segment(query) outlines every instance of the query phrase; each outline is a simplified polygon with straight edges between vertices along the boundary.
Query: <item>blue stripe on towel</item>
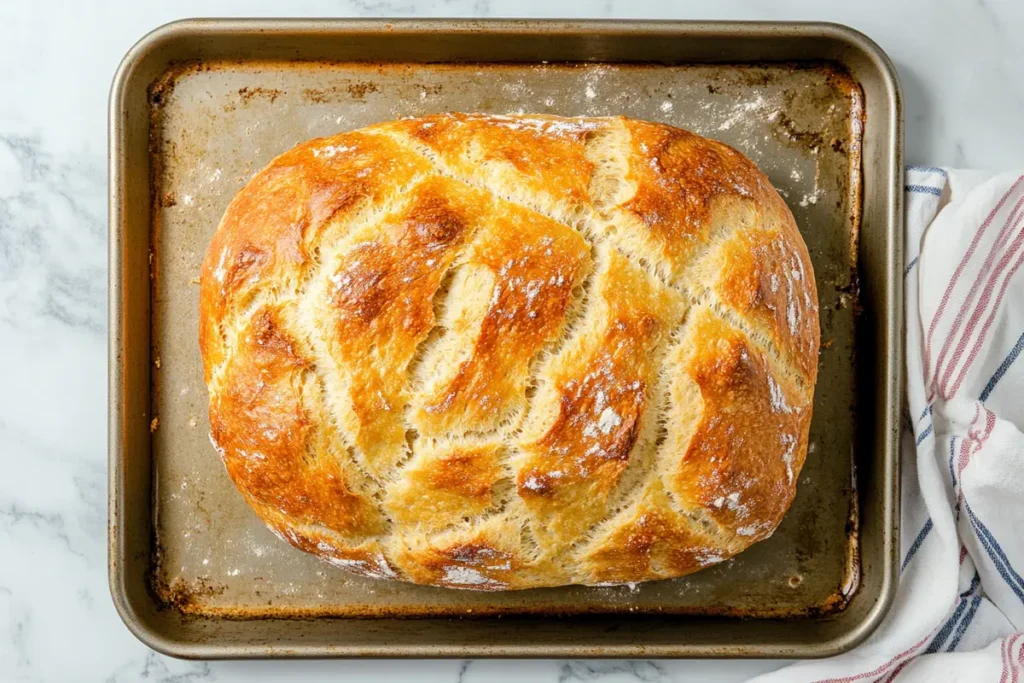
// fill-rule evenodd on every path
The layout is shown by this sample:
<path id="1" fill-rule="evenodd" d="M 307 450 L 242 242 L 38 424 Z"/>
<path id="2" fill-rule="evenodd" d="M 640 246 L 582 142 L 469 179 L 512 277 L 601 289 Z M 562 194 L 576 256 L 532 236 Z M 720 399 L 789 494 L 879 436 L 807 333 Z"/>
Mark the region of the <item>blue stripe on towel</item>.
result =
<path id="1" fill-rule="evenodd" d="M 937 197 L 941 196 L 942 190 L 938 188 L 931 187 L 923 185 L 910 184 L 905 186 L 904 190 L 911 193 L 932 195 Z"/>

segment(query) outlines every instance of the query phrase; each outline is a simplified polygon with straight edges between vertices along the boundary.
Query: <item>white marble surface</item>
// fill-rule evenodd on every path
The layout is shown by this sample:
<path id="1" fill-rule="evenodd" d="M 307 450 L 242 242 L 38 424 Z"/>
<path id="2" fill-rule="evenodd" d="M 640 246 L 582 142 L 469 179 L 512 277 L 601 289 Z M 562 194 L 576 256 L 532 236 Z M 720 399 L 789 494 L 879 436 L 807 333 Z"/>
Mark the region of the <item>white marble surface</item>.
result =
<path id="1" fill-rule="evenodd" d="M 667 0 L 610 0 L 588 3 L 565 0 L 352 0 L 332 2 L 325 0 L 216 0 L 56 2 L 5 0 L 0 3 L 0 681 L 127 681 L 412 680 L 474 683 L 499 680 L 570 681 L 638 681 L 741 680 L 781 662 L 560 662 L 556 661 L 318 662 L 180 662 L 152 653 L 129 634 L 115 614 L 107 591 L 105 547 L 106 387 L 106 261 L 105 106 L 110 79 L 121 56 L 138 36 L 166 21 L 187 16 L 295 15 L 320 16 L 567 16 L 671 18 L 827 19 L 851 24 L 875 38 L 897 62 L 906 96 L 907 162 L 994 168 L 1018 167 L 1024 159 L 1024 137 L 1016 129 L 1024 104 L 1024 84 L 1014 67 L 1024 62 L 1024 4 L 1010 0 L 934 0 L 837 2 L 828 7 L 815 0 L 704 0 L 678 4 Z"/>

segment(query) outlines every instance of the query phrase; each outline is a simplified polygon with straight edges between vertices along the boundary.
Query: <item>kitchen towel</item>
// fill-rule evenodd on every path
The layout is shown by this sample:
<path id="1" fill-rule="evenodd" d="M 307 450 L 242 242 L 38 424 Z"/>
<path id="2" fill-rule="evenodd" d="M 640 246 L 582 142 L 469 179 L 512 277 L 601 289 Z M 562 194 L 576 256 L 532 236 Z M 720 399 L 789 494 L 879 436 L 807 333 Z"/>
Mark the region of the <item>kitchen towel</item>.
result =
<path id="1" fill-rule="evenodd" d="M 759 681 L 820 681 L 851 683 L 914 681 L 1016 682 L 1024 677 L 1024 357 L 1024 230 L 1024 175 L 994 175 L 914 166 L 907 171 L 905 190 L 905 322 L 907 391 L 902 442 L 901 577 L 897 597 L 884 622 L 866 642 L 849 653 L 829 659 L 803 662 L 760 677 Z"/>

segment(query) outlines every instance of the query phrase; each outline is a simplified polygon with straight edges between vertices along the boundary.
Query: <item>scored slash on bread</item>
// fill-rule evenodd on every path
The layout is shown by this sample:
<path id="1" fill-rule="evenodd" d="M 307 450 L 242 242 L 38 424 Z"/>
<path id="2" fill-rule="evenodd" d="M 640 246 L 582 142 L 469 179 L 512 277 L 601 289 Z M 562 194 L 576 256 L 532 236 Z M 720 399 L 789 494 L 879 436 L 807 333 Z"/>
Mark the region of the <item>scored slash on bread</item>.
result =
<path id="1" fill-rule="evenodd" d="M 433 585 L 488 590 L 643 581 L 684 575 L 728 558 L 773 533 L 791 503 L 806 453 L 819 342 L 817 296 L 808 254 L 789 210 L 754 163 L 723 144 L 669 126 L 626 119 L 444 114 L 383 124 L 302 144 L 274 159 L 232 201 L 208 249 L 201 273 L 200 342 L 210 399 L 211 437 L 242 495 L 266 523 L 295 546 L 356 573 Z"/>

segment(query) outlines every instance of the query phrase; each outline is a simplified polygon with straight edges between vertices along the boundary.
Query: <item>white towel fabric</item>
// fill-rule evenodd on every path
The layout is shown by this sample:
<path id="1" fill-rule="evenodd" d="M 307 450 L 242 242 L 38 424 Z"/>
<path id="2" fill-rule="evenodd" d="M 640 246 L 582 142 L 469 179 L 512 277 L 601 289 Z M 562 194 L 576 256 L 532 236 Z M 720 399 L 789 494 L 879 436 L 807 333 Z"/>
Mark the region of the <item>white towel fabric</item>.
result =
<path id="1" fill-rule="evenodd" d="M 907 170 L 905 287 L 907 398 L 902 450 L 902 574 L 896 601 L 880 628 L 865 643 L 848 654 L 824 660 L 802 662 L 762 677 L 759 681 L 823 681 L 859 683 L 878 681 L 1018 681 L 1024 672 L 1024 377 L 1024 273 L 1024 177 L 1012 174 L 993 177 L 973 172 L 914 167 Z"/>

